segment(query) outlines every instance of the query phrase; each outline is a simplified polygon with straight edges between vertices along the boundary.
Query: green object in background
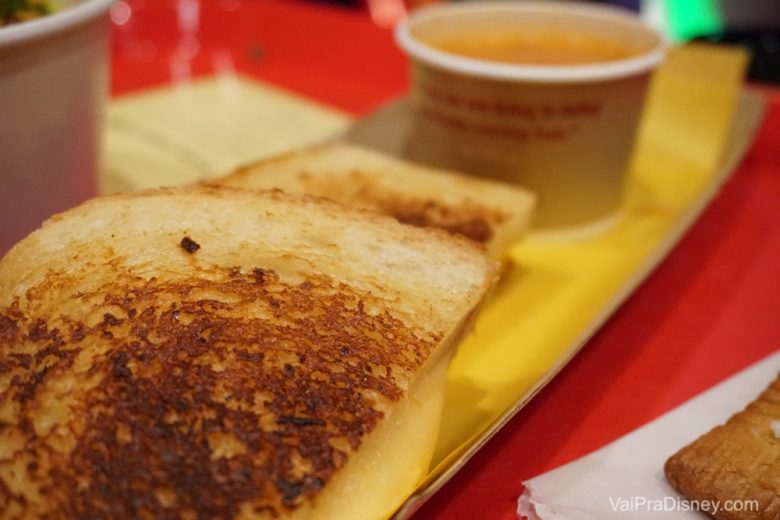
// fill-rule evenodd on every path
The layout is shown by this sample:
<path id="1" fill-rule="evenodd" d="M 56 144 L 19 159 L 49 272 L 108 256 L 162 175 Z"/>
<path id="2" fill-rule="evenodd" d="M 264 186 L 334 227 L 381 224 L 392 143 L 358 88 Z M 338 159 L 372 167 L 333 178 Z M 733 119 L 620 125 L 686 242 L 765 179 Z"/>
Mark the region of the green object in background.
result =
<path id="1" fill-rule="evenodd" d="M 722 15 L 718 6 L 718 0 L 665 0 L 664 4 L 666 12 L 666 21 L 668 25 L 668 34 L 673 41 L 686 41 L 698 36 L 717 34 L 722 31 L 724 25 Z"/>
<path id="2" fill-rule="evenodd" d="M 50 9 L 46 0 L 0 0 L 0 27 L 10 23 L 26 21 L 49 13 Z"/>

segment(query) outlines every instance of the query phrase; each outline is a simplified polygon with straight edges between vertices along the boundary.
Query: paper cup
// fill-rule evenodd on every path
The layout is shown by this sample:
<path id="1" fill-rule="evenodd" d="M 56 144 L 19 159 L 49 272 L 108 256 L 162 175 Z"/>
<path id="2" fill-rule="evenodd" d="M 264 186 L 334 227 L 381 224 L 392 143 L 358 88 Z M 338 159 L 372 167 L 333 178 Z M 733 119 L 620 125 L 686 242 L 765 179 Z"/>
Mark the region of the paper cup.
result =
<path id="1" fill-rule="evenodd" d="M 0 256 L 15 243 L 37 227 L 49 216 L 79 203 L 97 192 L 98 151 L 102 126 L 102 112 L 107 92 L 109 21 L 108 13 L 112 0 L 62 0 L 54 4 L 61 7 L 58 11 L 33 20 L 0 27 Z"/>
<path id="2" fill-rule="evenodd" d="M 627 11 L 610 7 L 562 2 L 469 2 L 429 6 L 415 11 L 396 28 L 396 39 L 412 60 L 412 102 L 415 120 L 406 151 L 413 160 L 518 184 L 535 191 L 540 199 L 534 225 L 537 231 L 581 231 L 590 233 L 605 229 L 618 218 L 627 167 L 651 72 L 664 58 L 665 46 L 661 36 Z M 570 65 L 527 65 L 470 58 L 440 50 L 429 42 L 453 37 L 514 32 L 518 34 L 556 34 L 607 39 L 632 50 L 628 57 L 611 61 Z"/>

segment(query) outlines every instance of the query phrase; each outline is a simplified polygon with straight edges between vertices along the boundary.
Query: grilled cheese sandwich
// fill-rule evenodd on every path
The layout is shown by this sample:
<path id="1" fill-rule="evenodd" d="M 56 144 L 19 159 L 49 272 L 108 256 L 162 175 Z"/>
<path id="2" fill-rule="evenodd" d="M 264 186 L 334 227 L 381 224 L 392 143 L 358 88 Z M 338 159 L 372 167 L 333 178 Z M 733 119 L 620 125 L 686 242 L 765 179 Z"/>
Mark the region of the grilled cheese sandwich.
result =
<path id="1" fill-rule="evenodd" d="M 388 217 L 308 196 L 197 186 L 99 198 L 57 216 L 12 249 L 0 263 L 0 516 L 5 519 L 52 518 L 384 518 L 392 514 L 425 475 L 437 435 L 446 366 L 496 275 L 496 265 L 474 244 L 439 231 L 405 226 Z"/>

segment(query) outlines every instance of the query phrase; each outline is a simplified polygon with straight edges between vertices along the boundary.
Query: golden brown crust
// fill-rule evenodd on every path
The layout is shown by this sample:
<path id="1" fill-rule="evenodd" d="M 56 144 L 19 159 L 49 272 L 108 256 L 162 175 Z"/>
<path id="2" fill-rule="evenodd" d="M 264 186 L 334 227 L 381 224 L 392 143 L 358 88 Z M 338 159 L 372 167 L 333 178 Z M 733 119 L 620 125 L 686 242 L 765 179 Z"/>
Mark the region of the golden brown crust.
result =
<path id="1" fill-rule="evenodd" d="M 75 320 L 68 316 L 49 318 L 26 315 L 16 303 L 0 312 L 0 373 L 13 382 L 0 398 L 3 418 L 14 408 L 14 419 L 2 421 L 1 430 L 22 433 L 25 446 L 11 457 L 0 459 L 0 483 L 9 480 L 12 466 L 22 465 L 29 479 L 48 500 L 45 512 L 63 511 L 68 517 L 171 518 L 197 512 L 198 516 L 230 518 L 249 502 L 254 510 L 273 516 L 317 493 L 383 415 L 383 409 L 403 393 L 393 375 L 417 370 L 441 338 L 418 338 L 387 312 L 371 315 L 363 309 L 366 296 L 322 277 L 291 285 L 280 282 L 274 272 L 256 268 L 246 271 L 235 268 L 181 283 L 121 277 L 98 291 L 73 296 L 89 305 L 88 319 Z M 53 396 L 51 389 L 76 373 L 89 382 L 90 389 L 74 389 L 54 407 L 67 407 L 67 419 L 50 432 L 42 431 L 40 414 Z M 2 512 L 25 505 L 25 495 L 11 492 L 6 482 Z M 69 451 L 60 451 L 57 436 L 67 435 L 75 443 Z M 87 362 L 82 371 L 73 365 Z M 34 290 L 45 295 L 45 286 Z"/>
<path id="2" fill-rule="evenodd" d="M 445 203 L 430 196 L 413 196 L 380 188 L 374 180 L 376 175 L 356 170 L 349 172 L 346 185 L 343 178 L 332 178 L 322 177 L 305 180 L 310 187 L 310 192 L 318 194 L 341 201 L 353 206 L 374 209 L 391 216 L 403 223 L 420 227 L 430 227 L 442 229 L 455 235 L 462 236 L 483 245 L 487 245 L 493 237 L 496 229 L 502 225 L 509 219 L 509 215 L 501 211 L 467 199 L 462 200 L 457 203 Z M 302 180 L 306 179 L 303 173 Z"/>
<path id="3" fill-rule="evenodd" d="M 775 520 L 780 518 L 780 439 L 776 438 L 771 428 L 771 421 L 780 419 L 780 375 L 757 400 L 748 405 L 745 410 L 734 415 L 726 424 L 715 428 L 675 454 L 665 463 L 665 474 L 671 485 L 689 499 L 703 501 L 707 500 L 719 503 L 722 508 L 712 516 L 720 520 Z M 725 508 L 726 501 L 741 501 L 736 507 Z M 744 506 L 748 501 L 756 501 L 751 506 Z"/>
<path id="4" fill-rule="evenodd" d="M 418 227 L 442 229 L 454 235 L 461 236 L 484 246 L 488 245 L 493 238 L 497 229 L 511 219 L 508 213 L 467 198 L 448 203 L 429 194 L 415 195 L 389 189 L 380 185 L 377 181 L 378 174 L 356 170 L 352 170 L 328 175 L 313 175 L 305 171 L 300 172 L 295 180 L 301 183 L 305 188 L 305 193 L 326 198 L 352 207 L 375 210 L 395 218 L 400 222 Z M 245 167 L 235 171 L 228 179 L 220 180 L 224 185 L 237 187 L 244 185 L 250 187 L 261 179 L 253 178 L 253 168 Z M 295 187 L 280 183 L 281 189 L 299 192 Z M 282 157 L 267 161 L 269 166 L 288 157 Z"/>
<path id="5" fill-rule="evenodd" d="M 456 235 L 463 236 L 484 246 L 495 256 L 501 256 L 505 248 L 525 231 L 534 202 L 532 194 L 516 187 L 414 164 L 351 145 L 337 143 L 318 146 L 302 151 L 278 156 L 242 167 L 215 182 L 221 185 L 255 189 L 276 187 L 292 193 L 307 193 L 327 198 L 351 206 L 375 210 L 414 226 L 439 228 Z"/>

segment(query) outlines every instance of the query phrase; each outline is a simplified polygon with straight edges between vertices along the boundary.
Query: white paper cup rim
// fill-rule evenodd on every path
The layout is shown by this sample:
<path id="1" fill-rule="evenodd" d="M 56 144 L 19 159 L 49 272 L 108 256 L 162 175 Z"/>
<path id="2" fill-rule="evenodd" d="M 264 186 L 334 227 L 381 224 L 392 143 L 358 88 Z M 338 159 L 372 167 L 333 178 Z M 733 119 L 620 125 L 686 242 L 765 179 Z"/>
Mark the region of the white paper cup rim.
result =
<path id="1" fill-rule="evenodd" d="M 492 1 L 468 2 L 430 5 L 412 11 L 409 16 L 396 27 L 395 36 L 399 45 L 412 58 L 428 65 L 460 74 L 501 80 L 549 83 L 562 83 L 603 81 L 636 75 L 652 70 L 663 60 L 666 53 L 666 44 L 662 35 L 628 12 L 616 7 L 553 1 L 535 1 L 513 2 L 498 0 Z M 503 63 L 464 57 L 439 50 L 418 40 L 412 33 L 412 26 L 442 15 L 480 13 L 494 10 L 522 12 L 535 11 L 567 14 L 628 23 L 656 38 L 658 43 L 646 52 L 625 59 L 591 64 L 546 66 Z"/>
<path id="2" fill-rule="evenodd" d="M 79 25 L 99 16 L 109 10 L 115 0 L 85 0 L 75 5 L 66 7 L 61 10 L 31 20 L 0 27 L 0 47 L 20 43 L 47 35 L 57 33 Z"/>

